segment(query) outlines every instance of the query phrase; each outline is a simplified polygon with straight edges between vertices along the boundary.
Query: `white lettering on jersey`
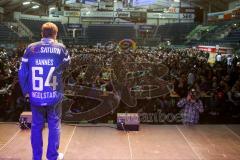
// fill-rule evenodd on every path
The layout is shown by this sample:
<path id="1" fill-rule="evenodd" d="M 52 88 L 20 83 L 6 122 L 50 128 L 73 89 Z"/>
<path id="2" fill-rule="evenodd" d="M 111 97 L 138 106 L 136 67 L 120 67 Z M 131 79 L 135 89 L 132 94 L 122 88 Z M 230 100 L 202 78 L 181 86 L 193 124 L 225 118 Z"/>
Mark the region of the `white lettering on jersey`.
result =
<path id="1" fill-rule="evenodd" d="M 50 53 L 59 54 L 60 56 L 61 50 L 59 48 L 51 47 L 41 47 L 40 53 Z"/>
<path id="2" fill-rule="evenodd" d="M 34 98 L 42 99 L 57 98 L 58 97 L 58 93 L 55 91 L 51 92 L 31 92 L 31 96 Z"/>
<path id="3" fill-rule="evenodd" d="M 44 65 L 49 66 L 53 66 L 53 59 L 35 59 L 35 65 L 38 65 L 43 66 Z"/>

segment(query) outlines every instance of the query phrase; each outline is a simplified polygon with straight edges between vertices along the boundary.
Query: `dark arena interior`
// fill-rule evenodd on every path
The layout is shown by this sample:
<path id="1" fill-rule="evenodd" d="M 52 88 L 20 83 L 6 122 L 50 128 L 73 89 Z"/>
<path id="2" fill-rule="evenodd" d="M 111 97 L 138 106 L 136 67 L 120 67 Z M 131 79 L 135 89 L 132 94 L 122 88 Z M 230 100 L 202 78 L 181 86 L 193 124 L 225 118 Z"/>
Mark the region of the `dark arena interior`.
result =
<path id="1" fill-rule="evenodd" d="M 58 159 L 61 151 L 65 160 L 240 160 L 240 0 L 0 0 L 0 160 L 38 160 L 33 157 L 34 146 L 30 138 L 35 136 L 33 122 L 37 116 L 33 111 L 33 98 L 38 99 L 41 105 L 36 108 L 51 108 L 51 105 L 42 105 L 46 98 L 53 97 L 52 92 L 41 92 L 41 84 L 53 91 L 58 87 L 63 89 L 57 94 L 62 96 L 60 102 L 61 134 Z M 55 51 L 42 48 L 37 52 L 37 44 L 49 45 L 42 42 L 44 38 L 42 26 L 48 22 L 52 22 L 57 26 L 58 30 L 56 39 L 53 43 L 64 47 L 65 55 L 69 54 L 67 67 L 64 63 L 50 69 L 48 76 L 44 78 L 41 72 L 45 65 L 52 65 L 45 59 L 39 59 L 35 60 L 36 65 L 30 74 L 25 73 L 30 81 L 25 84 L 29 89 L 32 84 L 34 89 L 26 95 L 21 84 L 22 78 L 19 72 L 24 67 L 22 63 L 27 63 L 27 68 L 31 68 L 29 52 L 34 53 L 32 57 L 36 56 L 44 52 L 46 56 Z M 50 135 L 49 112 L 44 113 L 44 125 L 41 130 L 43 134 L 43 150 L 42 159 L 56 160 L 48 157 L 47 142 Z M 55 75 L 61 75 L 61 82 L 56 82 Z"/>

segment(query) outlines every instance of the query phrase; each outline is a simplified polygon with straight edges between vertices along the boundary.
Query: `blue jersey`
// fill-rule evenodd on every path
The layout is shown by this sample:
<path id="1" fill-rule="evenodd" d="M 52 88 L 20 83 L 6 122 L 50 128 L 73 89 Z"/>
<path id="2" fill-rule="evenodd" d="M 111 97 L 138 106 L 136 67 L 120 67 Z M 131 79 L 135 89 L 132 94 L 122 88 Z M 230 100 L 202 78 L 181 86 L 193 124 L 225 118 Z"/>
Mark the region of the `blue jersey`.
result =
<path id="1" fill-rule="evenodd" d="M 42 38 L 41 41 L 31 44 L 27 47 L 21 61 L 21 63 L 18 74 L 21 88 L 24 95 L 29 94 L 30 101 L 31 105 L 36 106 L 50 106 L 55 104 L 61 101 L 63 97 L 62 72 L 62 71 L 70 61 L 70 57 L 64 45 L 56 42 L 52 39 L 46 38 Z"/>

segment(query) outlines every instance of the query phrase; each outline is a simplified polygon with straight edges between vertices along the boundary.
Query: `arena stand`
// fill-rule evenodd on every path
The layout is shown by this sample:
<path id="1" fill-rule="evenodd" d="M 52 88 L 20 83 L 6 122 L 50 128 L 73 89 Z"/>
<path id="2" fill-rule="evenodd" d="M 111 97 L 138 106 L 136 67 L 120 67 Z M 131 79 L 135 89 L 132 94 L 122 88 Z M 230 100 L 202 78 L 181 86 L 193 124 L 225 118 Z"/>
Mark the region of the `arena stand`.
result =
<path id="1" fill-rule="evenodd" d="M 227 42 L 234 43 L 240 43 L 239 36 L 240 38 L 240 24 L 239 27 L 233 28 L 229 33 L 223 40 Z"/>
<path id="2" fill-rule="evenodd" d="M 134 30 L 134 25 L 89 25 L 86 30 L 87 39 L 88 39 L 90 44 L 95 44 L 98 42 L 106 42 L 112 40 L 120 41 L 121 40 L 127 38 L 131 39 L 135 39 L 136 37 L 135 28 Z"/>
<path id="3" fill-rule="evenodd" d="M 48 21 L 35 20 L 27 19 L 20 19 L 21 22 L 27 27 L 31 30 L 34 36 L 33 37 L 34 40 L 39 40 L 41 36 L 41 31 L 38 29 L 41 28 L 42 24 Z M 66 36 L 66 33 L 63 26 L 61 22 L 55 21 L 53 22 L 58 26 L 59 30 L 59 35 L 58 35 L 60 39 L 65 36 Z"/>
<path id="4" fill-rule="evenodd" d="M 7 27 L 4 23 L 0 23 L 0 42 L 4 43 L 7 42 L 13 42 L 17 40 L 18 40 L 19 37 L 18 37 L 17 33 L 16 33 L 11 29 Z"/>
<path id="5" fill-rule="evenodd" d="M 158 26 L 157 32 L 156 34 L 156 38 L 158 38 L 162 41 L 166 41 L 170 40 L 173 44 L 183 44 L 186 40 L 186 36 L 195 28 L 197 24 L 195 23 L 173 23 L 171 24 L 167 24 Z"/>
<path id="6" fill-rule="evenodd" d="M 200 25 L 195 28 L 188 36 L 188 44 L 194 45 L 199 44 L 203 44 L 214 45 L 218 44 L 225 45 L 235 45 L 239 43 L 239 33 L 240 21 L 238 20 L 231 20 L 227 21 L 223 21 L 212 23 L 207 24 L 209 25 Z"/>

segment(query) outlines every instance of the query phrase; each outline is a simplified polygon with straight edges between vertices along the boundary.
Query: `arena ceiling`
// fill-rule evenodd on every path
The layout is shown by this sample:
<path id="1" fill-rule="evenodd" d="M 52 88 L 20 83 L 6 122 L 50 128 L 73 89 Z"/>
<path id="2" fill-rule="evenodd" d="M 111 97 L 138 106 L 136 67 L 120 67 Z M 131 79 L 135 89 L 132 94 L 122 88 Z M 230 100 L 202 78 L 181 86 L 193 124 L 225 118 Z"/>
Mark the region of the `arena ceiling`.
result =
<path id="1" fill-rule="evenodd" d="M 15 11 L 18 11 L 24 13 L 31 13 L 43 15 L 47 14 L 48 6 L 50 5 L 54 5 L 58 6 L 62 1 L 63 0 L 30 0 L 34 3 L 32 3 L 28 5 L 23 5 L 23 2 L 25 2 L 28 0 L 0 0 L 0 7 L 3 7 L 4 9 L 5 14 L 7 14 L 11 13 Z M 35 5 L 39 5 L 39 8 L 35 9 L 31 8 Z"/>
<path id="2" fill-rule="evenodd" d="M 0 6 L 4 8 L 5 12 L 5 14 L 8 14 L 14 11 L 19 11 L 23 13 L 33 13 L 41 15 L 46 15 L 47 13 L 47 8 L 50 4 L 51 5 L 61 6 L 62 0 L 31 0 L 37 3 L 32 3 L 29 5 L 23 5 L 22 3 L 27 0 L 0 0 Z M 196 6 L 204 9 L 207 11 L 215 12 L 227 10 L 228 8 L 229 3 L 230 3 L 237 0 L 180 0 L 184 2 L 189 2 L 193 5 L 191 6 Z M 38 9 L 32 9 L 33 6 L 36 5 L 36 4 L 40 6 Z"/>

